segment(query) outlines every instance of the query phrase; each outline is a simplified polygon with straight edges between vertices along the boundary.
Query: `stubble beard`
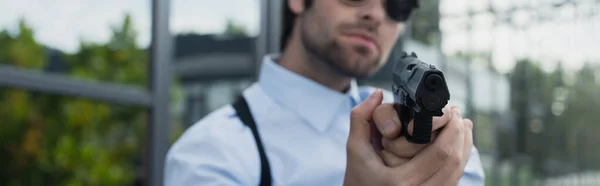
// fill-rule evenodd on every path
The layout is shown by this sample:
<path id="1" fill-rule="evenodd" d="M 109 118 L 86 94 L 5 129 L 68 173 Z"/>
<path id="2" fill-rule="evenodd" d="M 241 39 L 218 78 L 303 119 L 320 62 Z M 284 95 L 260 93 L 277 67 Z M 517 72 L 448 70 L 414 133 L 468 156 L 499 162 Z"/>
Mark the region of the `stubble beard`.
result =
<path id="1" fill-rule="evenodd" d="M 335 40 L 322 36 L 322 38 L 313 37 L 308 33 L 307 26 L 302 22 L 300 32 L 301 32 L 300 37 L 303 47 L 310 57 L 313 58 L 315 63 L 323 63 L 334 72 L 342 76 L 361 79 L 369 77 L 375 69 L 379 67 L 380 55 L 372 61 L 358 61 L 350 62 L 351 51 L 344 50 Z M 358 53 L 360 55 L 368 55 L 369 51 L 368 47 L 358 46 L 351 49 Z M 367 63 L 371 65 L 368 70 L 360 69 L 359 65 L 364 63 Z M 353 64 L 357 66 L 344 66 L 349 64 Z M 353 59 L 357 61 L 362 59 Z M 321 42 L 317 41 L 321 38 Z"/>

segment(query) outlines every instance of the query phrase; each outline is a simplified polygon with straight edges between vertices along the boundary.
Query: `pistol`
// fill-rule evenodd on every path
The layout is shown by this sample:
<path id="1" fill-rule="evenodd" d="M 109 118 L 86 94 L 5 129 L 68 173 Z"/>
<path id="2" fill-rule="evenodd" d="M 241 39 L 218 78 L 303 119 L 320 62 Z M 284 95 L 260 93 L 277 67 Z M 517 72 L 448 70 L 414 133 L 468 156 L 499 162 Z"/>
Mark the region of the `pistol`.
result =
<path id="1" fill-rule="evenodd" d="M 418 59 L 417 55 L 413 51 L 409 56 L 406 52 L 402 52 L 401 57 L 394 66 L 393 73 L 393 82 L 392 89 L 394 96 L 394 106 L 401 121 L 402 127 L 401 135 L 405 136 L 409 142 L 420 144 L 425 144 L 431 142 L 432 124 L 432 120 L 434 116 L 443 116 L 442 109 L 447 105 L 450 95 L 443 72 L 435 67 L 434 65 L 425 63 Z M 412 137 L 408 131 L 408 126 L 411 120 L 414 120 Z"/>

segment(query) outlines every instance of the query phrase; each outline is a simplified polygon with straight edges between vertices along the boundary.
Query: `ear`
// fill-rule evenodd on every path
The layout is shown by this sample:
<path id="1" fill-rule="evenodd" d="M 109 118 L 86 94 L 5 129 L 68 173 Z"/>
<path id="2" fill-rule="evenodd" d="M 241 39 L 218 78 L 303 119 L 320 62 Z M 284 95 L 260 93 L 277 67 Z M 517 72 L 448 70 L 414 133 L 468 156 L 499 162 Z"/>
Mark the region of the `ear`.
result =
<path id="1" fill-rule="evenodd" d="M 304 0 L 287 0 L 288 2 L 288 7 L 291 11 L 292 13 L 297 14 L 297 15 L 302 13 L 303 11 L 304 13 Z"/>

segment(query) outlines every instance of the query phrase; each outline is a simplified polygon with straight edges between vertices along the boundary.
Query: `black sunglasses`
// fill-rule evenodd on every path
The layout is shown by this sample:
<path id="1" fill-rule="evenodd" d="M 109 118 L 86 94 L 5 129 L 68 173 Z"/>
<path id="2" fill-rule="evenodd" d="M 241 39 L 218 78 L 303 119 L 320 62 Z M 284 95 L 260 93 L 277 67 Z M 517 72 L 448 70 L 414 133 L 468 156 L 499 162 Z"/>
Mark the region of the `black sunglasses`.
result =
<path id="1" fill-rule="evenodd" d="M 402 22 L 408 20 L 413 10 L 419 7 L 419 3 L 417 2 L 420 0 L 386 0 L 385 3 L 385 10 L 387 14 L 391 19 L 395 21 Z M 363 4 L 367 2 L 369 0 L 340 0 L 346 4 L 353 6 L 358 6 Z"/>

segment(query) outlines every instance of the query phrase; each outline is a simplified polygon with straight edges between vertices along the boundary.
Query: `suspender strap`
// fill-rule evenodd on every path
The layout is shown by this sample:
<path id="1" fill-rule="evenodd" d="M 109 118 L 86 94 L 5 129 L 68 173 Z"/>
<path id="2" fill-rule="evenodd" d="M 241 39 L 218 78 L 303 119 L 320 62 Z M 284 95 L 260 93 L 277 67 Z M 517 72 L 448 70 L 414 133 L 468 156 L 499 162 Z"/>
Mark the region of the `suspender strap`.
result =
<path id="1" fill-rule="evenodd" d="M 260 186 L 271 186 L 271 175 L 270 166 L 263 147 L 263 144 L 260 138 L 257 127 L 254 120 L 247 103 L 244 97 L 240 96 L 235 102 L 233 106 L 236 111 L 238 116 L 243 123 L 251 129 L 260 155 L 261 167 L 261 175 Z"/>

